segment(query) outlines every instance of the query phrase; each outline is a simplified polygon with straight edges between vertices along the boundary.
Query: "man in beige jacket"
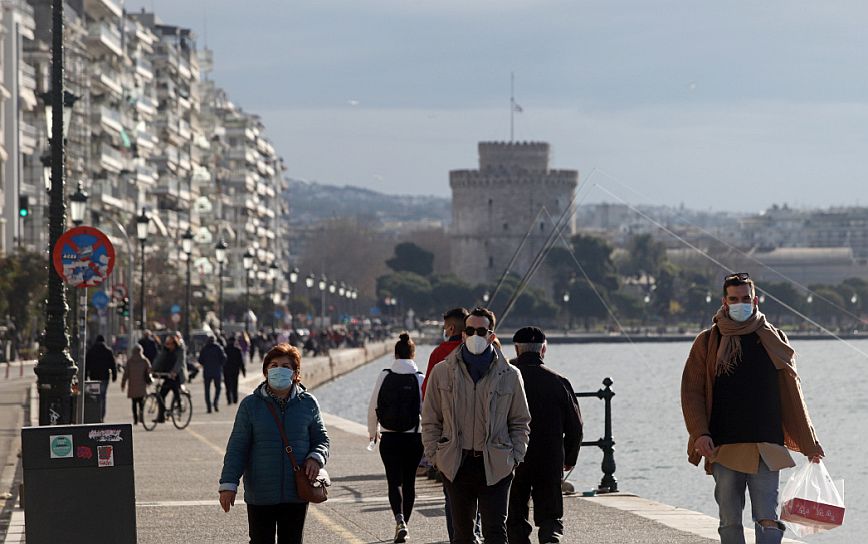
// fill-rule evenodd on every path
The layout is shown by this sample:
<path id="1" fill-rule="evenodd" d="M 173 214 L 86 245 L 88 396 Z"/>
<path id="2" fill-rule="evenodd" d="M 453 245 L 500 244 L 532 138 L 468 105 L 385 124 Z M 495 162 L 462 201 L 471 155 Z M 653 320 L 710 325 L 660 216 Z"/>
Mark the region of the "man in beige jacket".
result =
<path id="1" fill-rule="evenodd" d="M 497 320 L 492 312 L 484 308 L 475 308 L 466 319 L 462 346 L 455 350 L 441 363 L 435 366 L 430 376 L 422 410 L 422 438 L 425 454 L 444 476 L 446 489 L 450 499 L 454 533 L 453 544 L 472 544 L 474 540 L 473 527 L 477 510 L 481 514 L 483 536 L 487 544 L 507 544 L 506 523 L 509 491 L 515 467 L 523 461 L 528 446 L 530 415 L 520 373 L 492 343 L 496 337 L 493 331 Z"/>

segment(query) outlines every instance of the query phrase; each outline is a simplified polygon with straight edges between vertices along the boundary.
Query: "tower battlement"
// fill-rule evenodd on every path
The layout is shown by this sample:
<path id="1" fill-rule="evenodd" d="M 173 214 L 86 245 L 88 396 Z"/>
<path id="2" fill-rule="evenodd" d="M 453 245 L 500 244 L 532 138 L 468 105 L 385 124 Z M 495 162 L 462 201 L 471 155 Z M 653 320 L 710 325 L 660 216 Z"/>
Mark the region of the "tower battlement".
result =
<path id="1" fill-rule="evenodd" d="M 484 170 L 500 168 L 513 169 L 521 169 L 531 171 L 548 171 L 550 148 L 547 142 L 479 142 L 478 147 L 480 170 Z"/>

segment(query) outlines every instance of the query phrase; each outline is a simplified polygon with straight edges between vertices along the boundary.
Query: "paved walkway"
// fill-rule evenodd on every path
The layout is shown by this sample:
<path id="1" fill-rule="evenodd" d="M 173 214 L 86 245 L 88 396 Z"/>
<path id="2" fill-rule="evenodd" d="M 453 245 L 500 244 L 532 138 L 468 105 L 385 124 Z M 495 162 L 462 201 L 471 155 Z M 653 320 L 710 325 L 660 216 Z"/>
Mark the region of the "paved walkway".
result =
<path id="1" fill-rule="evenodd" d="M 222 405 L 219 413 L 205 414 L 201 379 L 191 385 L 195 409 L 192 423 L 186 430 L 178 431 L 169 424 L 159 425 L 153 433 L 136 426 L 134 433 L 138 542 L 142 544 L 238 543 L 247 541 L 245 509 L 240 499 L 229 514 L 222 513 L 217 502 L 217 486 L 225 446 L 236 408 Z M 333 480 L 329 502 L 310 507 L 305 530 L 306 541 L 321 544 L 351 544 L 391 542 L 394 526 L 388 504 L 383 468 L 378 454 L 366 452 L 367 438 L 364 426 L 332 416 L 325 416 L 332 442 L 332 455 L 328 468 Z M 716 520 L 704 515 L 626 495 L 586 498 L 571 496 L 565 500 L 567 533 L 566 543 L 701 543 L 717 541 Z M 411 523 L 411 542 L 428 543 L 446 542 L 442 491 L 439 484 L 421 477 L 417 482 L 417 503 Z M 22 414 L 21 395 L 29 383 L 23 380 L 8 388 L 17 392 L 0 398 L 3 405 L 0 433 L 5 444 L 15 433 L 8 427 L 17 420 L 8 413 Z M 108 421 L 127 422 L 131 420 L 129 403 L 116 382 L 109 389 Z M 23 512 L 8 500 L 4 518 L 12 518 L 5 544 L 24 542 Z M 0 526 L 0 542 L 4 542 L 7 521 Z M 245 384 L 249 391 L 259 380 L 254 377 Z M 0 381 L 0 395 L 6 390 Z"/>

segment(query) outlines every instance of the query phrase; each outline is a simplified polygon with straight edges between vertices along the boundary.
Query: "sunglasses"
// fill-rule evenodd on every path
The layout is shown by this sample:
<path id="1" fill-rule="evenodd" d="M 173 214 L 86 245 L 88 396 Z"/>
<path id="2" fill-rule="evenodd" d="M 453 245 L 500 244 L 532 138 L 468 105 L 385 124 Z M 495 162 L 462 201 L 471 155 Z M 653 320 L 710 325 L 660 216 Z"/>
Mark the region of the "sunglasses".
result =
<path id="1" fill-rule="evenodd" d="M 725 276 L 724 281 L 736 280 L 743 281 L 750 279 L 750 275 L 744 271 L 739 273 L 735 273 Z"/>
<path id="2" fill-rule="evenodd" d="M 492 332 L 488 329 L 484 327 L 479 327 L 475 328 L 471 327 L 466 327 L 464 333 L 468 336 L 472 336 L 475 334 L 479 336 L 486 336 Z"/>

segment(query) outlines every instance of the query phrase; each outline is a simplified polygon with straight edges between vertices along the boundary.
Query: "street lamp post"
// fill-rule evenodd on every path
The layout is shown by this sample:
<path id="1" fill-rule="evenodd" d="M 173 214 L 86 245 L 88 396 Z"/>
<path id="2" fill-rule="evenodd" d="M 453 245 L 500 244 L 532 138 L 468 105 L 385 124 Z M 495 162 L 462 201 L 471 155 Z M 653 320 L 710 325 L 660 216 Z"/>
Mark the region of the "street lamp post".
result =
<path id="1" fill-rule="evenodd" d="M 321 328 L 324 328 L 325 318 L 325 294 L 327 287 L 327 279 L 325 275 L 322 275 L 318 283 L 318 287 L 320 291 L 321 295 L 320 316 L 321 323 L 320 324 Z"/>
<path id="2" fill-rule="evenodd" d="M 186 257 L 186 283 L 185 298 L 184 321 L 184 338 L 188 345 L 190 345 L 190 337 L 191 321 L 190 317 L 191 305 L 191 271 L 192 255 L 194 236 L 190 227 L 186 231 L 182 236 L 182 250 Z"/>
<path id="3" fill-rule="evenodd" d="M 66 331 L 67 304 L 62 280 L 49 261 L 48 272 L 48 298 L 45 306 L 46 320 L 44 351 L 35 368 L 39 398 L 39 425 L 68 424 L 72 422 L 72 412 L 71 394 L 72 378 L 77 369 L 68 352 L 69 340 Z M 63 134 L 64 91 L 63 86 L 63 0 L 52 0 L 51 105 L 52 116 L 50 146 L 51 150 L 51 185 L 49 202 L 49 259 L 58 240 L 63 232 L 66 219 L 66 207 L 64 201 L 64 177 L 65 164 Z"/>
<path id="4" fill-rule="evenodd" d="M 225 241 L 221 238 L 215 247 L 216 259 L 218 263 L 218 269 L 219 275 L 218 279 L 219 283 L 219 296 L 218 304 L 219 326 L 218 328 L 222 334 L 223 328 L 224 313 L 223 294 L 223 282 L 224 266 L 226 259 L 226 251 L 228 247 Z"/>
<path id="5" fill-rule="evenodd" d="M 145 245 L 148 233 L 150 219 L 143 207 L 141 213 L 136 220 L 136 228 L 137 238 L 140 243 L 141 277 L 140 306 L 139 305 L 140 315 L 140 328 L 143 332 L 146 328 L 145 295 Z"/>
<path id="6" fill-rule="evenodd" d="M 253 270 L 253 262 L 255 257 L 252 251 L 249 248 L 242 257 L 242 263 L 245 270 L 245 307 L 244 312 L 245 332 L 249 332 L 249 311 L 250 305 L 249 301 L 250 289 L 250 277 Z"/>
<path id="7" fill-rule="evenodd" d="M 271 296 L 272 304 L 272 318 L 273 330 L 277 330 L 278 323 L 277 322 L 277 314 L 276 316 L 277 305 L 279 301 L 277 293 L 277 282 L 280 271 L 280 267 L 275 260 L 269 267 L 269 274 L 272 281 L 272 292 Z"/>

